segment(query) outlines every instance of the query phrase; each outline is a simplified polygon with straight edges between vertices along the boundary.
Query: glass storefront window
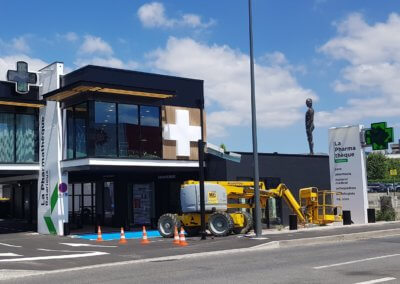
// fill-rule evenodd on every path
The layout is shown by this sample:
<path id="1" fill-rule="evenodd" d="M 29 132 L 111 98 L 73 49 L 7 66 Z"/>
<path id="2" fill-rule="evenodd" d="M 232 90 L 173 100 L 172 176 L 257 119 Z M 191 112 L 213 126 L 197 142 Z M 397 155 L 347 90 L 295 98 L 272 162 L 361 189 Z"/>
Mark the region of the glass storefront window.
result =
<path id="1" fill-rule="evenodd" d="M 114 210 L 115 206 L 114 199 L 114 182 L 104 182 L 104 209 L 104 221 L 105 225 L 112 225 L 113 215 L 115 214 Z"/>
<path id="2" fill-rule="evenodd" d="M 147 106 L 141 106 L 140 109 L 140 123 L 142 126 L 146 126 L 159 127 L 160 125 L 160 109 L 159 107 Z"/>
<path id="3" fill-rule="evenodd" d="M 38 133 L 37 118 L 35 114 L 11 113 L 0 113 L 0 163 L 33 163 L 38 161 Z"/>
<path id="4" fill-rule="evenodd" d="M 72 107 L 68 107 L 66 111 L 67 117 L 67 159 L 80 158 L 87 157 L 87 132 L 88 110 L 87 103 L 83 103 Z"/>
<path id="5" fill-rule="evenodd" d="M 140 106 L 140 115 L 141 135 L 140 139 L 141 145 L 141 154 L 143 158 L 150 159 L 157 159 L 161 158 L 162 133 L 160 125 L 160 108 L 151 106 Z"/>
<path id="6" fill-rule="evenodd" d="M 14 144 L 15 146 L 14 139 L 14 114 L 4 113 L 0 113 L 0 146 L 1 144 L 0 151 L 0 162 L 3 163 L 13 163 L 14 161 Z"/>
<path id="7" fill-rule="evenodd" d="M 83 103 L 74 107 L 75 115 L 75 152 L 76 158 L 80 158 L 87 157 L 87 104 Z"/>
<path id="8" fill-rule="evenodd" d="M 118 132 L 119 146 L 118 144 L 119 152 L 119 157 L 127 157 L 138 158 L 140 155 L 140 129 L 138 123 L 138 106 L 136 105 L 118 104 Z"/>
<path id="9" fill-rule="evenodd" d="M 17 163 L 23 163 L 34 162 L 38 160 L 37 153 L 36 148 L 37 150 L 37 132 L 35 120 L 36 120 L 34 115 L 21 114 L 17 114 L 16 117 L 16 159 Z"/>
<path id="10" fill-rule="evenodd" d="M 70 107 L 66 109 L 67 115 L 67 159 L 71 159 L 74 158 L 74 136 L 73 134 L 74 130 L 74 126 L 73 109 L 74 108 Z"/>
<path id="11" fill-rule="evenodd" d="M 116 123 L 116 103 L 95 102 L 95 155 L 99 157 L 115 157 L 117 153 L 116 148 L 116 137 L 117 133 L 116 132 L 117 128 Z"/>
<path id="12" fill-rule="evenodd" d="M 86 157 L 108 157 L 135 158 L 158 159 L 162 157 L 162 130 L 160 120 L 160 107 L 152 106 L 143 106 L 132 104 L 122 104 L 96 101 L 73 106 L 66 109 L 67 116 L 66 120 L 67 128 L 67 145 L 66 158 L 70 159 Z M 89 115 L 89 109 L 94 110 L 94 113 Z M 94 146 L 89 149 L 89 144 Z M 90 116 L 93 120 L 89 121 Z"/>

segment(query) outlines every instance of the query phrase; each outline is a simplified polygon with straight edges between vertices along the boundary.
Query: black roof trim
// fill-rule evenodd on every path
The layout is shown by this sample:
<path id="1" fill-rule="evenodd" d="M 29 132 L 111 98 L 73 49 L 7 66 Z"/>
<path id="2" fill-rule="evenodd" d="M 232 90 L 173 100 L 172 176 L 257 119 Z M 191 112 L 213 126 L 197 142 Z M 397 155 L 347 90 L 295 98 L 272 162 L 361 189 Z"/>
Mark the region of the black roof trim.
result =
<path id="1" fill-rule="evenodd" d="M 111 67 L 107 67 L 95 65 L 87 65 L 83 67 L 82 67 L 71 72 L 66 74 L 62 75 L 62 77 L 73 75 L 79 72 L 83 72 L 86 69 L 91 69 L 91 68 L 95 69 L 108 70 L 118 72 L 130 73 L 135 74 L 139 74 L 149 76 L 154 76 L 168 78 L 183 80 L 195 81 L 204 82 L 204 80 L 199 79 L 195 79 L 170 75 L 166 75 L 162 74 L 145 72 L 141 71 L 130 70 Z"/>
<path id="2" fill-rule="evenodd" d="M 122 85 L 110 84 L 94 82 L 80 80 L 78 81 L 73 83 L 54 90 L 50 92 L 43 95 L 43 98 L 47 98 L 52 96 L 58 93 L 81 86 L 89 86 L 107 88 L 112 88 L 124 90 L 141 91 L 153 92 L 159 94 L 177 95 L 176 94 L 176 92 L 171 90 L 162 90 L 145 88 L 126 86 Z"/>
<path id="3" fill-rule="evenodd" d="M 316 154 L 312 155 L 306 154 L 288 154 L 273 152 L 275 153 L 258 153 L 258 155 L 263 156 L 278 156 L 297 157 L 303 157 L 314 158 L 329 157 L 329 155 L 327 154 Z M 253 152 L 245 152 L 231 151 L 233 152 L 242 155 L 253 155 Z"/>

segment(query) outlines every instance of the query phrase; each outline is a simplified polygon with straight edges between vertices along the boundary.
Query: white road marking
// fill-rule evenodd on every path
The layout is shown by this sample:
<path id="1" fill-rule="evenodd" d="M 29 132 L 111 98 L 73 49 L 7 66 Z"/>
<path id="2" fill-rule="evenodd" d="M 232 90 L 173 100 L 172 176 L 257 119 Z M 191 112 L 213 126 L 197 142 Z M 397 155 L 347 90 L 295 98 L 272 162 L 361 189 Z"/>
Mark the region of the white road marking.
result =
<path id="1" fill-rule="evenodd" d="M 361 282 L 353 283 L 356 284 L 369 284 L 380 283 L 389 281 L 396 280 L 396 278 L 390 277 L 385 277 L 387 278 L 383 278 L 372 280 Z"/>
<path id="2" fill-rule="evenodd" d="M 77 253 L 88 253 L 93 251 L 83 250 L 85 251 L 79 250 L 63 250 L 47 249 L 39 248 L 36 250 L 43 251 L 56 252 L 60 252 Z"/>
<path id="3" fill-rule="evenodd" d="M 8 247 L 12 247 L 21 248 L 22 246 L 13 245 L 4 243 L 0 243 L 0 245 L 7 246 Z"/>
<path id="4" fill-rule="evenodd" d="M 356 260 L 345 262 L 328 265 L 313 267 L 315 269 L 322 269 L 332 267 L 341 266 L 343 265 L 356 263 L 361 262 L 369 261 L 379 259 L 388 258 L 393 257 L 400 256 L 400 254 L 390 254 L 392 255 L 387 255 L 375 257 L 368 258 Z"/>
<path id="5" fill-rule="evenodd" d="M 0 257 L 11 257 L 22 256 L 14 253 L 13 253 L 0 253 Z"/>
<path id="6" fill-rule="evenodd" d="M 250 237 L 251 240 L 266 240 L 270 238 L 267 237 Z"/>
<path id="7" fill-rule="evenodd" d="M 109 253 L 104 252 L 94 251 L 95 252 L 77 254 L 61 255 L 49 256 L 29 257 L 21 258 L 5 259 L 1 259 L 0 262 L 17 262 L 30 261 L 47 260 L 64 259 L 79 258 L 97 256 L 103 255 L 107 255 Z"/>
<path id="8" fill-rule="evenodd" d="M 73 247 L 99 247 L 110 248 L 114 248 L 118 246 L 113 246 L 97 245 L 90 244 L 74 243 L 60 243 L 60 244 Z"/>

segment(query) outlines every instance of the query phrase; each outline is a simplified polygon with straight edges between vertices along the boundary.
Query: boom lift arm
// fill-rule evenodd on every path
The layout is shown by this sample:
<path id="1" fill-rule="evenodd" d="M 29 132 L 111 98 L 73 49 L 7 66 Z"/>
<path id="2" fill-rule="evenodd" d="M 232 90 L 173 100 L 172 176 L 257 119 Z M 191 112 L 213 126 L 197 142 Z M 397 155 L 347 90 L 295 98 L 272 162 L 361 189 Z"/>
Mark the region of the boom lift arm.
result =
<path id="1" fill-rule="evenodd" d="M 302 224 L 306 220 L 301 210 L 301 207 L 289 189 L 285 184 L 281 183 L 277 188 L 268 190 L 268 197 L 272 197 L 274 198 L 278 197 L 281 198 L 283 197 L 288 206 L 289 206 L 294 213 L 298 216 L 299 220 Z"/>

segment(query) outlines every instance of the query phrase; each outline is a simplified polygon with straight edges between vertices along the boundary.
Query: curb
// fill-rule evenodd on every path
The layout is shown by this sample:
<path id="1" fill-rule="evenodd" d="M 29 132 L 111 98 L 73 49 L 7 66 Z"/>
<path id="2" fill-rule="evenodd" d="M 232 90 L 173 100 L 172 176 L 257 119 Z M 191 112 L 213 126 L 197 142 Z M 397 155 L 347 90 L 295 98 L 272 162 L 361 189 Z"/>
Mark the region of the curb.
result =
<path id="1" fill-rule="evenodd" d="M 400 235 L 400 229 L 389 229 L 387 230 L 383 230 L 373 231 L 354 233 L 325 236 L 318 237 L 297 239 L 291 240 L 286 240 L 278 241 L 281 248 L 286 247 L 306 246 L 322 244 L 329 243 L 334 243 L 348 241 L 353 241 L 385 237 Z"/>

